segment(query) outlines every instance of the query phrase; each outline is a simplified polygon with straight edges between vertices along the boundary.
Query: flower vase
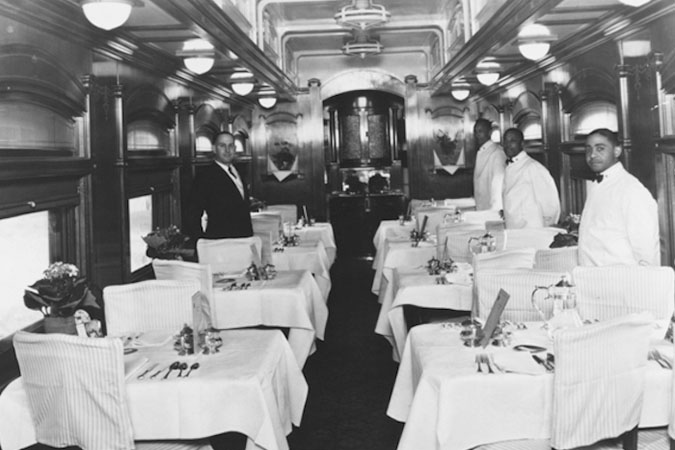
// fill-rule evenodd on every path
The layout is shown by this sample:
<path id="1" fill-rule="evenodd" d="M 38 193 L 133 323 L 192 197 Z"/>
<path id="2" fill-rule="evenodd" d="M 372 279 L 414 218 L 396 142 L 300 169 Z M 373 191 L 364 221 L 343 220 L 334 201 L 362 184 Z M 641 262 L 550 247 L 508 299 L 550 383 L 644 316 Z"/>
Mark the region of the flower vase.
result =
<path id="1" fill-rule="evenodd" d="M 44 319 L 44 329 L 45 333 L 49 334 L 54 333 L 59 333 L 73 335 L 77 335 L 76 325 L 74 316 L 60 317 L 55 317 L 46 316 Z"/>

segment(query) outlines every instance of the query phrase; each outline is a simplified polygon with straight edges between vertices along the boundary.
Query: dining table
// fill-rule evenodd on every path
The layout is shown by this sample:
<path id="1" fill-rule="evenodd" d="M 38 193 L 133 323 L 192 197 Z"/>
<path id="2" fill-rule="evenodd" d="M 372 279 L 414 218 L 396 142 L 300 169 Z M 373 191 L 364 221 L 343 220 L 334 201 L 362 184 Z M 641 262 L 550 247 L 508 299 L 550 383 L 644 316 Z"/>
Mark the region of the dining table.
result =
<path id="1" fill-rule="evenodd" d="M 377 229 L 373 238 L 373 243 L 375 250 L 375 255 L 373 261 L 373 268 L 376 269 L 381 265 L 384 257 L 385 243 L 387 240 L 394 241 L 409 241 L 410 237 L 411 231 L 416 228 L 416 222 L 413 220 L 382 220 Z"/>
<path id="2" fill-rule="evenodd" d="M 464 263 L 458 263 L 454 272 L 448 273 L 430 274 L 426 268 L 393 268 L 392 273 L 392 280 L 382 296 L 382 302 L 375 329 L 375 333 L 385 337 L 392 346 L 393 360 L 399 361 L 404 348 L 408 332 L 408 326 L 404 314 L 404 306 L 414 306 L 424 308 L 445 309 L 470 312 L 472 308 L 473 270 L 470 264 Z"/>
<path id="3" fill-rule="evenodd" d="M 278 330 L 221 330 L 222 344 L 217 352 L 180 355 L 174 348 L 174 332 L 135 333 L 133 339 L 125 339 L 125 382 L 129 411 L 135 440 L 194 440 L 232 431 L 244 434 L 248 440 L 247 448 L 270 450 L 288 450 L 289 446 L 286 437 L 292 430 L 293 425 L 300 426 L 308 391 L 308 385 L 284 335 Z M 18 450 L 37 443 L 25 390 L 20 376 L 0 394 L 0 445 L 3 450 Z M 174 370 L 169 373 L 169 368 L 173 362 L 184 362 L 188 369 L 194 367 L 191 372 Z"/>
<path id="4" fill-rule="evenodd" d="M 402 239 L 386 239 L 382 251 L 382 255 L 378 264 L 374 267 L 375 271 L 371 288 L 371 292 L 378 295 L 378 302 L 382 303 L 382 297 L 388 288 L 388 284 L 392 281 L 393 271 L 396 268 L 423 268 L 431 258 L 438 257 L 438 250 L 435 236 L 430 236 L 427 240 L 416 242 L 411 241 L 410 238 Z"/>
<path id="5" fill-rule="evenodd" d="M 288 341 L 300 367 L 303 367 L 308 356 L 314 352 L 316 339 L 323 340 L 328 314 L 328 309 L 320 289 L 311 273 L 306 270 L 278 271 L 273 279 L 249 281 L 243 274 L 214 274 L 213 297 L 211 314 L 213 326 L 218 329 L 231 329 L 261 326 L 289 328 Z"/>
<path id="6" fill-rule="evenodd" d="M 294 226 L 292 230 L 293 234 L 297 235 L 301 243 L 303 242 L 307 243 L 320 241 L 322 243 L 328 258 L 328 268 L 330 268 L 334 262 L 336 257 L 336 243 L 334 235 L 334 231 L 331 223 L 325 222 L 316 222 L 299 226 Z"/>
<path id="7" fill-rule="evenodd" d="M 331 288 L 330 268 L 331 264 L 329 256 L 327 254 L 323 241 L 319 240 L 306 240 L 300 239 L 297 245 L 293 246 L 289 245 L 284 246 L 280 245 L 273 245 L 270 260 L 277 270 L 285 271 L 292 270 L 308 270 L 314 277 L 323 297 L 324 301 L 327 301 Z"/>
<path id="8" fill-rule="evenodd" d="M 529 352 L 513 350 L 519 345 L 539 346 L 546 351 L 552 351 L 552 342 L 541 321 L 516 324 L 511 345 L 504 347 L 465 347 L 460 337 L 461 328 L 457 324 L 445 323 L 426 324 L 414 327 L 408 335 L 387 411 L 388 416 L 405 424 L 397 450 L 467 450 L 484 444 L 517 439 L 545 439 L 550 437 L 553 387 L 553 374 L 535 361 Z M 654 361 L 648 361 L 640 427 L 655 427 L 667 425 L 670 415 L 672 383 L 672 370 L 665 369 Z M 654 324 L 652 347 L 673 358 L 673 344 L 663 339 L 667 326 L 664 320 Z M 505 371 L 477 370 L 476 355 L 486 353 Z"/>

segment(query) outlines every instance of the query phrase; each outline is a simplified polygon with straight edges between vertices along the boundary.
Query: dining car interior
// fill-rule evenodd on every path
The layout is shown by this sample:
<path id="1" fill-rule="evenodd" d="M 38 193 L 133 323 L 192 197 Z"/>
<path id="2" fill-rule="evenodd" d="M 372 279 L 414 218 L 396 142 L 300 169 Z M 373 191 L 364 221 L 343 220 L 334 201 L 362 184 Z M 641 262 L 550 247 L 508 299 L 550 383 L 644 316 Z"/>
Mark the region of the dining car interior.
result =
<path id="1" fill-rule="evenodd" d="M 675 346 L 675 2 L 671 0 L 0 0 L 0 399 L 0 450 L 131 450 L 135 449 L 302 450 L 675 449 Z"/>

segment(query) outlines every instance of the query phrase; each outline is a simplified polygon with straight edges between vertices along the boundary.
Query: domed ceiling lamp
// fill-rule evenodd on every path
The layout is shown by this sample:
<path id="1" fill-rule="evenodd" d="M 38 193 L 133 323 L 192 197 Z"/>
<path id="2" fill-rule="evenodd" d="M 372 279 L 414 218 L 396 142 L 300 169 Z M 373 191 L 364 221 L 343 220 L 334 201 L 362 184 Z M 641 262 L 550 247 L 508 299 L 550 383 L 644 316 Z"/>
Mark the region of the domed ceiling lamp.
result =
<path id="1" fill-rule="evenodd" d="M 277 98 L 276 91 L 272 87 L 268 85 L 264 85 L 259 89 L 258 94 L 258 102 L 263 109 L 269 109 L 275 106 L 277 102 Z"/>
<path id="2" fill-rule="evenodd" d="M 129 17 L 134 4 L 134 0 L 82 0 L 81 6 L 86 17 L 93 25 L 101 29 L 107 30 L 111 30 L 124 24 Z"/>
<path id="3" fill-rule="evenodd" d="M 469 97 L 470 93 L 470 84 L 463 78 L 459 78 L 451 83 L 451 94 L 455 100 L 461 102 L 465 100 Z"/>
<path id="4" fill-rule="evenodd" d="M 620 2 L 626 5 L 634 7 L 639 7 L 649 2 L 651 0 L 620 0 Z"/>
<path id="5" fill-rule="evenodd" d="M 485 86 L 489 86 L 495 83 L 499 80 L 500 76 L 501 66 L 494 58 L 490 57 L 486 57 L 480 61 L 477 65 L 475 70 L 478 81 Z"/>
<path id="6" fill-rule="evenodd" d="M 547 55 L 551 45 L 551 42 L 556 40 L 556 37 L 552 35 L 548 28 L 539 24 L 530 24 L 523 28 L 518 35 L 518 47 L 522 55 L 526 58 L 535 61 L 540 59 Z"/>
<path id="7" fill-rule="evenodd" d="M 342 7 L 334 17 L 338 25 L 345 27 L 364 30 L 379 25 L 386 23 L 390 17 L 390 13 L 386 10 L 384 6 L 372 4 L 370 0 L 352 0 L 352 4 Z"/>
<path id="8" fill-rule="evenodd" d="M 241 96 L 245 96 L 252 92 L 255 85 L 255 80 L 252 73 L 245 69 L 240 69 L 233 73 L 230 77 L 230 81 L 232 90 L 236 93 Z"/>
<path id="9" fill-rule="evenodd" d="M 371 39 L 366 31 L 360 30 L 356 30 L 354 33 L 354 39 L 343 46 L 342 50 L 345 55 L 353 56 L 357 55 L 364 59 L 366 56 L 380 54 L 384 48 L 380 42 L 374 39 Z"/>
<path id="10" fill-rule="evenodd" d="M 209 42 L 203 39 L 194 39 L 184 42 L 182 50 L 177 52 L 177 56 L 183 57 L 185 66 L 191 71 L 200 75 L 206 73 L 213 67 L 215 54 L 213 45 Z"/>

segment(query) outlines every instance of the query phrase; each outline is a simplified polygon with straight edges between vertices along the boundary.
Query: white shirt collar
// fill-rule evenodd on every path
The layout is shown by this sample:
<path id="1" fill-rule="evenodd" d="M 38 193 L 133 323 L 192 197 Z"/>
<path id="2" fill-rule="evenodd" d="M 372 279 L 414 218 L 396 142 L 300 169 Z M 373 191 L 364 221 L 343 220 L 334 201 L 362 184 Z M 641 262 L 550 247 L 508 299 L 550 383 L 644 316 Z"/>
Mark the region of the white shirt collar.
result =
<path id="1" fill-rule="evenodd" d="M 512 161 L 511 164 L 518 162 L 526 158 L 527 157 L 527 153 L 523 150 L 516 155 L 511 158 Z"/>
<path id="2" fill-rule="evenodd" d="M 608 168 L 604 171 L 599 174 L 603 175 L 603 180 L 606 179 L 610 179 L 617 176 L 622 170 L 623 168 L 622 162 L 618 161 L 616 163 Z"/>

